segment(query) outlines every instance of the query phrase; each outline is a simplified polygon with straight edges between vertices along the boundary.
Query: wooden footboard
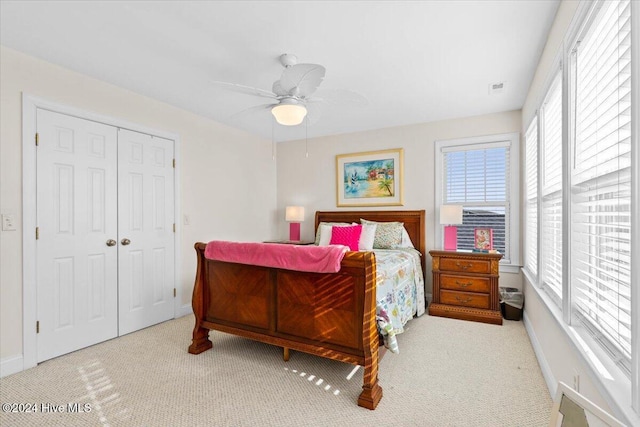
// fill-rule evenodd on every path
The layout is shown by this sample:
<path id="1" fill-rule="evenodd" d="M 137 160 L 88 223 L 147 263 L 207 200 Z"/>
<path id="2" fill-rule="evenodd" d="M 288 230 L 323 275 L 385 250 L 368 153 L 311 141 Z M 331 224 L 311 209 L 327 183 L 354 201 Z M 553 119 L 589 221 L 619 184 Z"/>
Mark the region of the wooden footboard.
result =
<path id="1" fill-rule="evenodd" d="M 375 317 L 376 313 L 375 290 L 376 282 L 375 257 L 372 252 L 349 252 L 344 256 L 339 273 L 310 273 L 208 260 L 204 257 L 205 243 L 195 243 L 198 263 L 192 303 L 196 320 L 189 352 L 196 355 L 213 347 L 208 337 L 209 330 L 217 330 L 275 345 L 365 367 L 363 389 L 357 405 L 374 410 L 382 396 L 382 389 L 378 383 L 378 351 L 379 343 Z"/>

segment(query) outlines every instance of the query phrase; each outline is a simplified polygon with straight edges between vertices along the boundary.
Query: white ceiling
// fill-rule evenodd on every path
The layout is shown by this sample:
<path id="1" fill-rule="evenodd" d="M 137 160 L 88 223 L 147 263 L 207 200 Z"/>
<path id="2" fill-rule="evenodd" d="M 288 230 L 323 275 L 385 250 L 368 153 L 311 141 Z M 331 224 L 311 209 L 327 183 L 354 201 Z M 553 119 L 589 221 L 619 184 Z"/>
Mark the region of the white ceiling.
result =
<path id="1" fill-rule="evenodd" d="M 147 96 L 270 139 L 273 120 L 268 110 L 231 116 L 253 106 L 264 103 L 266 99 L 219 89 L 211 81 L 226 81 L 268 90 L 283 71 L 277 59 L 283 53 L 296 54 L 300 62 L 317 63 L 326 67 L 326 76 L 317 93 L 318 97 L 343 95 L 336 106 L 321 102 L 319 119 L 308 126 L 308 137 L 367 130 L 521 109 L 560 0 L 394 1 L 1 1 L 0 6 L 0 44 Z M 287 127 L 275 125 L 273 130 L 276 141 L 305 138 L 305 126 Z M 369 100 L 366 106 L 350 105 L 347 91 L 353 91 Z M 489 94 L 489 85 L 503 81 L 505 86 L 501 94 Z"/>

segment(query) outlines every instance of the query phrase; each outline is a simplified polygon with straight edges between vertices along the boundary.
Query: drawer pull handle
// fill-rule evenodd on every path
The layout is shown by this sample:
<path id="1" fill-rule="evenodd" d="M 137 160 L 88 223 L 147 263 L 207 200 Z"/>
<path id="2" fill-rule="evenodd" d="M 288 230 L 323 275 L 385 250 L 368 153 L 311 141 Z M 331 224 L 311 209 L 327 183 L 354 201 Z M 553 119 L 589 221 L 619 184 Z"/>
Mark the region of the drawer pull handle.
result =
<path id="1" fill-rule="evenodd" d="M 464 288 L 472 285 L 474 283 L 469 282 L 465 283 L 462 283 L 456 280 L 455 282 L 456 284 L 457 285 Z"/>
<path id="2" fill-rule="evenodd" d="M 456 266 L 462 269 L 463 270 L 465 270 L 471 267 L 472 265 L 473 264 L 469 263 L 465 265 L 463 265 L 458 261 L 457 263 L 456 261 Z"/>
<path id="3" fill-rule="evenodd" d="M 464 298 L 464 299 L 460 297 L 456 296 L 455 299 L 459 302 L 464 304 L 472 301 L 472 298 L 470 297 Z"/>

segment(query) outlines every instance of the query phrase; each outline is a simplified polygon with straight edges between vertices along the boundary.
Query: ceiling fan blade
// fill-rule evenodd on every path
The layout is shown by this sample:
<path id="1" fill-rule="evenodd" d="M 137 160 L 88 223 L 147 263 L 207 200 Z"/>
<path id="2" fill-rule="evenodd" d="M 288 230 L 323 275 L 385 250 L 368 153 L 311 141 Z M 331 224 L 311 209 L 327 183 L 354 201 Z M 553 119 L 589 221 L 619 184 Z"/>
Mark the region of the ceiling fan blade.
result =
<path id="1" fill-rule="evenodd" d="M 223 89 L 228 90 L 239 93 L 256 96 L 274 99 L 278 99 L 276 95 L 268 91 L 257 88 L 242 85 L 233 83 L 217 81 L 210 82 L 215 86 L 217 86 Z"/>
<path id="2" fill-rule="evenodd" d="M 275 95 L 280 96 L 285 96 L 289 95 L 289 92 L 283 89 L 281 85 L 281 82 L 278 80 L 273 83 L 272 90 Z"/>
<path id="3" fill-rule="evenodd" d="M 307 109 L 307 114 L 305 118 L 310 125 L 314 125 L 318 123 L 322 116 L 322 109 L 320 105 L 316 103 L 310 103 L 305 105 Z"/>
<path id="4" fill-rule="evenodd" d="M 344 106 L 361 108 L 366 107 L 369 103 L 366 97 L 354 91 L 341 89 L 326 89 L 317 92 L 313 98 L 306 100 L 308 102 L 323 102 L 333 106 Z"/>
<path id="5" fill-rule="evenodd" d="M 284 70 L 280 79 L 280 87 L 289 94 L 302 97 L 308 97 L 316 90 L 322 81 L 325 75 L 325 69 L 323 66 L 316 64 L 297 64 L 287 68 Z M 297 89 L 297 92 L 291 94 L 291 91 Z"/>
<path id="6" fill-rule="evenodd" d="M 231 122 L 235 121 L 240 118 L 240 117 L 248 114 L 257 112 L 270 109 L 274 106 L 278 104 L 276 103 L 272 103 L 274 104 L 268 103 L 270 104 L 263 104 L 251 107 L 240 111 L 228 117 L 228 120 Z"/>

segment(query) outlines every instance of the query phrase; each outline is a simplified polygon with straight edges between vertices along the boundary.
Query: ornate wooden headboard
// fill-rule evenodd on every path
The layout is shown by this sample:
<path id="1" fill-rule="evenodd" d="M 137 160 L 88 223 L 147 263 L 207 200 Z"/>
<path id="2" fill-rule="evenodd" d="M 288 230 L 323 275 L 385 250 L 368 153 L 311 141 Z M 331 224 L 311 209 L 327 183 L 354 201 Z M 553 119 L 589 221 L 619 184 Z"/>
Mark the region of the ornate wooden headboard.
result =
<path id="1" fill-rule="evenodd" d="M 400 211 L 387 210 L 383 211 L 317 211 L 315 217 L 315 229 L 316 231 L 320 222 L 352 222 L 359 223 L 361 218 L 368 220 L 380 222 L 392 222 L 397 221 L 403 223 L 415 247 L 421 254 L 422 267 L 424 272 L 426 260 L 426 247 L 425 214 L 425 210 L 408 210 Z"/>

